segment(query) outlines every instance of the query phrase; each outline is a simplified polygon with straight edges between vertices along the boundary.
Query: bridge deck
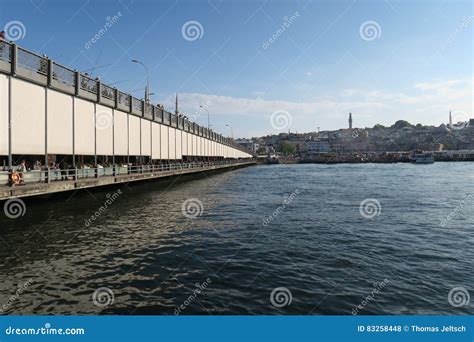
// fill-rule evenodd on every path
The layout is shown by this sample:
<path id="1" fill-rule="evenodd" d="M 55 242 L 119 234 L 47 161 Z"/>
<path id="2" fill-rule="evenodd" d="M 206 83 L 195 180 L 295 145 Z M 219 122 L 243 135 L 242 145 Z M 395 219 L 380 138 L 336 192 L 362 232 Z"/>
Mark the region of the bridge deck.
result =
<path id="1" fill-rule="evenodd" d="M 0 201 L 7 200 L 13 198 L 27 197 L 51 194 L 68 191 L 87 188 L 91 188 L 108 185 L 148 180 L 170 177 L 188 174 L 193 174 L 218 170 L 230 170 L 256 164 L 253 160 L 249 162 L 245 162 L 217 165 L 211 165 L 199 167 L 170 170 L 168 171 L 159 171 L 143 173 L 134 173 L 122 175 L 110 176 L 103 176 L 96 178 L 87 178 L 75 180 L 55 180 L 50 183 L 38 182 L 21 185 L 17 185 L 12 187 L 8 186 L 0 186 Z"/>

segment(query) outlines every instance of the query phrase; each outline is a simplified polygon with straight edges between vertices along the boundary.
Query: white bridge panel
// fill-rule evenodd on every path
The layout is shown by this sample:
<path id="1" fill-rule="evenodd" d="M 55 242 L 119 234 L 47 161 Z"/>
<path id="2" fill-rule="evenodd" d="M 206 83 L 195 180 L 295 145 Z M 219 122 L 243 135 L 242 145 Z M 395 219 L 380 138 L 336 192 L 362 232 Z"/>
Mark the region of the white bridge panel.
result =
<path id="1" fill-rule="evenodd" d="M 169 159 L 169 155 L 168 150 L 169 150 L 168 139 L 168 128 L 170 127 L 163 125 L 161 125 L 161 159 Z"/>
<path id="2" fill-rule="evenodd" d="M 197 139 L 197 154 L 198 156 L 202 156 L 203 155 L 202 146 L 202 137 L 198 136 Z"/>
<path id="3" fill-rule="evenodd" d="M 151 121 L 147 120 L 141 119 L 141 152 L 143 156 L 150 156 L 151 154 Z"/>
<path id="4" fill-rule="evenodd" d="M 171 127 L 169 127 L 169 159 L 176 159 L 176 129 Z"/>
<path id="5" fill-rule="evenodd" d="M 160 137 L 161 133 L 160 124 L 152 122 L 152 159 L 161 159 L 161 142 Z"/>
<path id="6" fill-rule="evenodd" d="M 129 151 L 131 156 L 140 156 L 140 144 L 141 140 L 140 135 L 140 118 L 132 115 L 129 115 Z"/>
<path id="7" fill-rule="evenodd" d="M 98 104 L 96 106 L 95 120 L 96 124 L 96 137 L 97 141 L 96 145 L 97 151 L 97 155 L 104 156 L 113 156 L 113 114 L 112 109 Z"/>
<path id="8" fill-rule="evenodd" d="M 74 101 L 74 125 L 75 155 L 95 155 L 95 127 L 94 104 L 91 102 L 76 98 Z"/>
<path id="9" fill-rule="evenodd" d="M 120 156 L 128 156 L 128 126 L 127 113 L 118 110 L 114 110 L 114 151 L 115 155 Z"/>
<path id="10" fill-rule="evenodd" d="M 45 155 L 45 88 L 17 79 L 12 79 L 11 110 L 12 119 L 11 126 L 12 134 L 11 138 L 12 142 L 12 154 L 22 154 Z"/>
<path id="11" fill-rule="evenodd" d="M 56 154 L 73 155 L 73 97 L 53 90 L 47 89 L 47 154 Z"/>
<path id="12" fill-rule="evenodd" d="M 174 159 L 182 159 L 182 131 L 180 130 L 176 130 L 176 158 Z"/>
<path id="13" fill-rule="evenodd" d="M 198 149 L 197 145 L 198 137 L 196 135 L 192 134 L 192 154 L 193 156 L 197 156 L 198 155 L 197 152 L 197 147 Z"/>
<path id="14" fill-rule="evenodd" d="M 0 154 L 5 156 L 9 153 L 8 149 L 9 149 L 8 145 L 9 133 L 8 127 L 9 93 L 9 86 L 8 88 L 9 78 L 5 75 L 0 75 Z"/>
<path id="15" fill-rule="evenodd" d="M 187 156 L 188 154 L 188 143 L 187 141 L 188 137 L 188 133 L 183 131 L 181 134 L 182 138 L 182 156 Z"/>
<path id="16" fill-rule="evenodd" d="M 186 135 L 187 150 L 186 151 L 188 156 L 191 156 L 192 154 L 192 135 L 189 133 L 185 133 Z"/>

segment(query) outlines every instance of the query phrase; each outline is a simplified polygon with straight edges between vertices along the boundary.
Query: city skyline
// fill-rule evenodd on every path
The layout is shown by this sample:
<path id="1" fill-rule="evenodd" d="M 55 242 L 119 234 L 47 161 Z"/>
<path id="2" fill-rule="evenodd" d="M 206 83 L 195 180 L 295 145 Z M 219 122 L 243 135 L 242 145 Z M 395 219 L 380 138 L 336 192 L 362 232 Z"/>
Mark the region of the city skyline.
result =
<path id="1" fill-rule="evenodd" d="M 168 110 L 174 111 L 175 94 L 179 92 L 179 106 L 184 114 L 206 127 L 208 114 L 201 106 L 209 110 L 212 129 L 225 135 L 231 135 L 228 125 L 233 127 L 235 136 L 248 137 L 291 131 L 331 130 L 346 127 L 348 112 L 354 113 L 354 127 L 372 127 L 376 124 L 391 125 L 398 119 L 435 126 L 448 122 L 447 114 L 450 110 L 455 114 L 453 122 L 468 120 L 472 115 L 473 77 L 465 72 L 472 69 L 472 5 L 467 1 L 460 1 L 448 6 L 442 2 L 363 2 L 343 1 L 335 3 L 279 2 L 271 6 L 265 2 L 235 4 L 227 2 L 212 3 L 203 1 L 192 4 L 177 2 L 148 3 L 140 1 L 120 2 L 110 5 L 73 0 L 66 5 L 42 3 L 26 2 L 9 2 L 9 12 L 0 14 L 1 23 L 20 22 L 24 27 L 24 34 L 16 42 L 20 45 L 47 55 L 62 64 L 99 76 L 102 81 L 142 98 L 146 83 L 144 70 L 130 60 L 139 59 L 150 68 L 151 102 L 164 104 Z M 283 127 L 272 125 L 271 117 L 276 111 L 290 116 Z M 46 26 L 40 24 L 46 20 L 53 24 Z"/>

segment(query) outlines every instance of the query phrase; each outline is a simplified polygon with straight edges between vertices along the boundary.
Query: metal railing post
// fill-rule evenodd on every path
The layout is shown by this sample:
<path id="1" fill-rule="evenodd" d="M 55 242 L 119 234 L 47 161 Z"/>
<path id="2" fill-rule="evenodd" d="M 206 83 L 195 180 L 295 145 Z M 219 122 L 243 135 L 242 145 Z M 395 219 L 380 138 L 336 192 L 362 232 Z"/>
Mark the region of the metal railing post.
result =
<path id="1" fill-rule="evenodd" d="M 10 55 L 11 61 L 11 72 L 12 76 L 14 76 L 16 75 L 18 56 L 18 47 L 16 44 L 12 44 L 11 47 L 11 57 Z"/>
<path id="2" fill-rule="evenodd" d="M 116 109 L 118 108 L 119 100 L 119 93 L 117 88 L 114 88 L 114 100 L 115 98 L 114 108 Z"/>
<path id="3" fill-rule="evenodd" d="M 77 71 L 75 71 L 75 96 L 79 96 L 80 88 L 80 73 Z"/>
<path id="4" fill-rule="evenodd" d="M 48 62 L 47 73 L 47 86 L 50 87 L 51 87 L 53 79 L 53 70 L 54 66 L 53 65 L 53 61 L 50 59 L 48 59 L 47 62 Z"/>
<path id="5" fill-rule="evenodd" d="M 101 93 L 101 81 L 97 80 L 99 81 L 96 81 L 97 89 L 97 103 L 100 103 L 101 101 L 102 94 Z"/>

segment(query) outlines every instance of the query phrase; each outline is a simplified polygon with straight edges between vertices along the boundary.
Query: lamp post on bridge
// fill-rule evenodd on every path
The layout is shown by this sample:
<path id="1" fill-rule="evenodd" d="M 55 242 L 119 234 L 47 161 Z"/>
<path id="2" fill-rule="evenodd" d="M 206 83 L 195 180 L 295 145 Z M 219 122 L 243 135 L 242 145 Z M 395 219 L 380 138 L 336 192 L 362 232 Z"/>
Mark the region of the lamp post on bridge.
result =
<path id="1" fill-rule="evenodd" d="M 204 111 L 205 109 L 208 115 L 208 131 L 210 128 L 210 115 L 209 110 L 205 107 L 201 105 L 200 104 L 200 108 L 204 109 Z"/>
<path id="2" fill-rule="evenodd" d="M 134 63 L 135 63 L 139 64 L 143 66 L 146 72 L 146 80 L 147 84 L 145 90 L 145 101 L 146 103 L 150 103 L 150 94 L 149 75 L 149 71 L 146 65 L 142 62 L 138 60 L 134 59 L 130 60 Z"/>
<path id="3" fill-rule="evenodd" d="M 233 128 L 229 125 L 227 123 L 225 126 L 230 128 L 231 133 L 231 137 L 233 141 L 234 139 Z"/>

